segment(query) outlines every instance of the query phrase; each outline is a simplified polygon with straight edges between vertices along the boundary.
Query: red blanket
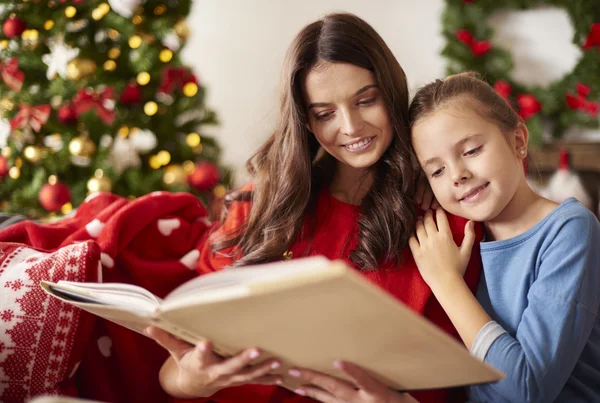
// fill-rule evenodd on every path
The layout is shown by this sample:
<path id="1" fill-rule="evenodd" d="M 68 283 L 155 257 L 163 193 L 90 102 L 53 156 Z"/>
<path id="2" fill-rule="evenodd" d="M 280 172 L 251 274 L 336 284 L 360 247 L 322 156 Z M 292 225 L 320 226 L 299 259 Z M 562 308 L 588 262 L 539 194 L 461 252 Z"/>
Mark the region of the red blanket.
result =
<path id="1" fill-rule="evenodd" d="M 69 307 L 46 295 L 38 285 L 40 280 L 57 280 L 119 282 L 137 284 L 162 297 L 177 286 L 195 276 L 199 250 L 209 227 L 206 210 L 193 195 L 181 193 L 156 192 L 132 201 L 111 194 L 101 193 L 88 198 L 79 208 L 74 216 L 51 223 L 20 222 L 0 232 L 0 346 L 0 401 L 17 402 L 42 393 L 56 393 L 74 395 L 109 402 L 166 402 L 168 398 L 158 383 L 158 371 L 167 356 L 166 352 L 150 339 L 119 326 Z"/>

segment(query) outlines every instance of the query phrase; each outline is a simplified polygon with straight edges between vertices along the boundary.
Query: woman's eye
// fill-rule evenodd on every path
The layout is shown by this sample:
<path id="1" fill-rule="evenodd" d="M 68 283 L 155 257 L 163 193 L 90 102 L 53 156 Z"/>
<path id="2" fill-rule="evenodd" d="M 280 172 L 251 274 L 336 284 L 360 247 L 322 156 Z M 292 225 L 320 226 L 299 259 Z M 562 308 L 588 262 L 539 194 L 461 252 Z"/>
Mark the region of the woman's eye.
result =
<path id="1" fill-rule="evenodd" d="M 441 168 L 435 171 L 431 174 L 432 177 L 436 177 L 442 174 L 442 173 L 444 169 L 445 168 Z"/>
<path id="2" fill-rule="evenodd" d="M 317 114 L 315 117 L 315 119 L 320 121 L 325 120 L 331 116 L 333 114 L 330 112 L 325 113 Z"/>
<path id="3" fill-rule="evenodd" d="M 482 146 L 475 148 L 467 151 L 467 152 L 464 153 L 465 156 L 471 156 L 477 154 L 482 148 Z"/>
<path id="4" fill-rule="evenodd" d="M 375 98 L 371 98 L 369 99 L 368 99 L 361 101 L 358 102 L 359 105 L 370 105 L 374 103 L 375 102 Z"/>

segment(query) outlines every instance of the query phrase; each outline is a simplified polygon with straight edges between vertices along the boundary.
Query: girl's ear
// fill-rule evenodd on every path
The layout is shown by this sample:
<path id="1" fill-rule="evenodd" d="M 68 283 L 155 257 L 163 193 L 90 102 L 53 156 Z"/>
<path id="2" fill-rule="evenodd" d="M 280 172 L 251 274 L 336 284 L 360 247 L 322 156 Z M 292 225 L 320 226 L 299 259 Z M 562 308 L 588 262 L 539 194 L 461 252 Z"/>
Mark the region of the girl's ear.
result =
<path id="1" fill-rule="evenodd" d="M 527 150 L 529 134 L 526 126 L 524 123 L 520 123 L 514 132 L 514 150 L 518 158 L 525 159 L 527 155 Z"/>

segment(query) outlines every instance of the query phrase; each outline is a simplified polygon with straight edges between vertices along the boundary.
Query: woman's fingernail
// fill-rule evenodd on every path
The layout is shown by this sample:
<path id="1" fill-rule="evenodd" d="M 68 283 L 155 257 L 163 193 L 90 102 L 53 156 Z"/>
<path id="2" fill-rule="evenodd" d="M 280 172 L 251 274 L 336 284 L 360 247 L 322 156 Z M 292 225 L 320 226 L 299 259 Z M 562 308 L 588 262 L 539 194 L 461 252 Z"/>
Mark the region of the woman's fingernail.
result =
<path id="1" fill-rule="evenodd" d="M 276 361 L 271 364 L 271 369 L 277 369 L 281 367 L 281 363 Z"/>
<path id="2" fill-rule="evenodd" d="M 255 359 L 259 357 L 260 356 L 260 352 L 257 350 L 252 350 L 251 352 L 250 350 L 249 356 L 251 359 Z"/>
<path id="3" fill-rule="evenodd" d="M 208 350 L 208 346 L 206 342 L 203 342 L 199 343 L 199 349 L 204 352 L 206 352 Z"/>
<path id="4" fill-rule="evenodd" d="M 284 382 L 280 379 L 278 379 L 274 382 L 278 385 L 282 385 L 283 383 Z"/>
<path id="5" fill-rule="evenodd" d="M 301 375 L 300 371 L 299 371 L 295 369 L 290 369 L 288 372 L 289 375 L 295 377 L 300 377 Z"/>
<path id="6" fill-rule="evenodd" d="M 334 361 L 333 366 L 338 369 L 343 369 L 343 362 L 339 360 L 335 360 L 337 361 Z"/>
<path id="7" fill-rule="evenodd" d="M 297 389 L 296 388 L 295 393 L 302 396 L 306 396 L 306 391 L 302 389 Z"/>

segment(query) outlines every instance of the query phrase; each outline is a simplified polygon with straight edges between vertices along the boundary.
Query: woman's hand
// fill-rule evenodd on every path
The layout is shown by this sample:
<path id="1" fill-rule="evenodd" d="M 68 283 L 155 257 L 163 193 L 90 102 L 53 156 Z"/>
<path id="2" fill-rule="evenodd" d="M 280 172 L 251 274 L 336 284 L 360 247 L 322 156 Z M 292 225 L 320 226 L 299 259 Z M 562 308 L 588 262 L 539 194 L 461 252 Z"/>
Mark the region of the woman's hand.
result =
<path id="1" fill-rule="evenodd" d="M 440 206 L 435 197 L 428 181 L 423 171 L 420 171 L 419 177 L 417 183 L 416 201 L 420 208 L 424 211 L 431 209 L 436 209 L 440 207 Z"/>
<path id="2" fill-rule="evenodd" d="M 436 210 L 436 221 L 434 221 L 432 210 L 427 211 L 423 219 L 417 219 L 415 234 L 409 240 L 409 246 L 422 277 L 432 289 L 442 281 L 458 276 L 463 277 L 470 258 L 472 248 L 475 240 L 474 223 L 470 220 L 465 227 L 465 236 L 460 248 L 455 244 L 447 217 L 442 208 Z"/>
<path id="3" fill-rule="evenodd" d="M 370 376 L 366 371 L 354 364 L 342 361 L 335 361 L 334 366 L 341 370 L 351 378 L 350 382 L 314 371 L 306 369 L 293 369 L 288 372 L 291 375 L 301 380 L 306 384 L 295 390 L 297 394 L 310 397 L 325 403 L 419 403 L 409 395 L 393 391 L 384 384 Z"/>
<path id="4" fill-rule="evenodd" d="M 150 327 L 146 329 L 147 334 L 163 347 L 168 350 L 171 356 L 162 367 L 160 377 L 162 387 L 169 394 L 175 397 L 185 398 L 204 397 L 211 396 L 219 390 L 224 388 L 246 384 L 258 384 L 279 385 L 283 381 L 281 376 L 270 373 L 280 367 L 280 362 L 274 358 L 255 365 L 249 365 L 260 356 L 261 352 L 257 349 L 248 349 L 230 358 L 221 357 L 214 352 L 210 342 L 202 342 L 194 346 L 185 342 L 162 330 L 155 327 Z"/>

